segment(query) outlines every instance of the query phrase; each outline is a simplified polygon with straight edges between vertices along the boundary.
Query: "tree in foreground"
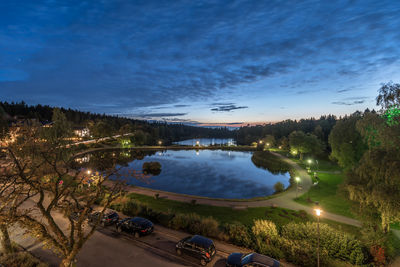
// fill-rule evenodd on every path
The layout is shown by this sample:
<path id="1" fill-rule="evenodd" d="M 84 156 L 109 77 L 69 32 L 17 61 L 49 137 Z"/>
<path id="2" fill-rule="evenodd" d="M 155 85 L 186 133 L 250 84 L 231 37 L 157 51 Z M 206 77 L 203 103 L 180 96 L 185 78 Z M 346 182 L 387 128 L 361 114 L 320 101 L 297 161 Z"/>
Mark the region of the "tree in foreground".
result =
<path id="1" fill-rule="evenodd" d="M 85 221 L 92 208 L 99 199 L 103 199 L 103 206 L 101 212 L 104 212 L 112 200 L 120 194 L 122 183 L 116 182 L 110 187 L 105 187 L 105 182 L 112 176 L 118 175 L 118 170 L 112 159 L 104 159 L 107 164 L 97 176 L 90 176 L 87 170 L 77 167 L 74 156 L 76 152 L 73 148 L 69 148 L 69 137 L 72 132 L 64 114 L 55 108 L 53 116 L 53 128 L 30 128 L 21 132 L 16 142 L 3 149 L 9 160 L 0 174 L 0 200 L 9 199 L 0 209 L 0 225 L 10 227 L 13 223 L 25 229 L 48 247 L 52 249 L 62 257 L 61 267 L 71 266 L 82 247 L 94 232 L 98 222 L 91 226 L 87 225 Z"/>

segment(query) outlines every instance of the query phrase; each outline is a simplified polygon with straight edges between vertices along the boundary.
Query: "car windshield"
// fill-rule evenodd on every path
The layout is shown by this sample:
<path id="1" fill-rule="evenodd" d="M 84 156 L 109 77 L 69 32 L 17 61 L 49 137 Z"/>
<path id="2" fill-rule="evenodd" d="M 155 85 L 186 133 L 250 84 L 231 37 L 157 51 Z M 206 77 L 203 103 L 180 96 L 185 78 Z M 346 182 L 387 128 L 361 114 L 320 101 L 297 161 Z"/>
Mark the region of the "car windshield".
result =
<path id="1" fill-rule="evenodd" d="M 251 259 L 252 257 L 251 256 L 253 255 L 249 254 L 248 255 L 244 255 L 242 258 L 241 263 L 242 261 L 242 265 L 250 263 L 252 259 Z"/>

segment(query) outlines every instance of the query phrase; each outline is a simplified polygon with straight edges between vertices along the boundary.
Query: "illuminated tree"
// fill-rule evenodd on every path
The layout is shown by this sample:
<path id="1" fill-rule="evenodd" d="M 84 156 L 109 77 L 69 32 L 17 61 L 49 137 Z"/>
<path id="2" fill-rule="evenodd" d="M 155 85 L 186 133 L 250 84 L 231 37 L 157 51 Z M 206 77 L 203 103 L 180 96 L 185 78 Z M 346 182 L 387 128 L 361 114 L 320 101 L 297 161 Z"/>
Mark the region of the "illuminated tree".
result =
<path id="1" fill-rule="evenodd" d="M 300 159 L 302 160 L 304 154 L 308 153 L 316 155 L 322 152 L 322 144 L 320 140 L 314 135 L 310 134 L 305 134 L 304 132 L 300 131 L 293 131 L 289 136 L 289 142 L 291 150 L 300 152 Z"/>
<path id="2" fill-rule="evenodd" d="M 81 168 L 76 168 L 74 156 L 76 152 L 73 148 L 67 148 L 69 143 L 68 123 L 64 115 L 59 111 L 55 110 L 53 117 L 53 127 L 48 128 L 30 127 L 19 136 L 16 142 L 3 149 L 8 158 L 7 167 L 2 169 L 0 176 L 0 198 L 4 207 L 0 209 L 0 223 L 7 227 L 16 222 L 48 247 L 52 249 L 62 257 L 61 267 L 72 266 L 76 256 L 86 242 L 94 232 L 98 222 L 89 227 L 86 222 L 87 217 L 96 201 L 102 199 L 103 206 L 101 212 L 104 212 L 112 200 L 120 194 L 122 183 L 116 182 L 110 187 L 105 187 L 105 183 L 110 176 L 118 175 L 118 169 L 111 163 L 113 159 L 104 159 L 108 165 L 95 177 L 88 177 L 88 173 Z M 64 215 L 65 219 L 61 221 L 54 218 L 58 215 Z M 88 179 L 97 181 L 88 184 Z M 2 202 L 9 197 L 7 203 Z"/>

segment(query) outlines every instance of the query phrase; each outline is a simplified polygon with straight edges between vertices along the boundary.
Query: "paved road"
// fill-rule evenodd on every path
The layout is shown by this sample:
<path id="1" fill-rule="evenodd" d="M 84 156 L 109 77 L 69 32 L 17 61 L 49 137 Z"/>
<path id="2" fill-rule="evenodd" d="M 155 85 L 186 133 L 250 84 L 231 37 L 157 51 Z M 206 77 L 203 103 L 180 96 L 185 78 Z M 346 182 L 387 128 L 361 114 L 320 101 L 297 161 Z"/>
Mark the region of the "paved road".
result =
<path id="1" fill-rule="evenodd" d="M 124 267 L 132 266 L 143 267 L 154 266 L 167 267 L 190 266 L 196 267 L 200 266 L 198 260 L 185 256 L 181 257 L 176 255 L 175 250 L 175 244 L 180 240 L 190 234 L 155 225 L 155 231 L 150 235 L 136 239 L 129 235 L 116 232 L 114 226 L 109 226 L 104 228 L 100 227 L 94 234 L 85 244 L 82 250 L 77 257 L 77 267 L 118 266 Z M 51 251 L 43 247 L 43 245 L 30 236 L 26 236 L 23 229 L 19 227 L 14 227 L 11 231 L 11 239 L 19 244 L 51 266 L 57 266 L 60 262 L 60 258 Z M 212 261 L 206 266 L 221 267 L 226 265 L 225 259 L 231 252 L 250 252 L 250 250 L 222 242 L 218 241 L 214 241 L 217 249 L 217 254 Z M 291 264 L 283 263 L 283 266 L 290 267 L 295 267 Z M 56 221 L 63 220 L 62 216 L 57 216 Z"/>
<path id="2" fill-rule="evenodd" d="M 158 192 L 159 197 L 184 202 L 189 202 L 195 199 L 196 203 L 215 206 L 220 206 L 238 208 L 257 207 L 276 206 L 293 210 L 304 210 L 310 214 L 314 214 L 314 208 L 300 204 L 294 201 L 296 197 L 296 187 L 294 186 L 275 198 L 265 200 L 249 201 L 240 201 L 224 200 L 204 198 L 200 197 L 176 194 L 168 192 L 161 191 L 138 187 L 128 186 L 124 189 L 130 192 L 151 196 L 153 196 Z M 296 171 L 301 180 L 299 183 L 299 195 L 308 191 L 312 185 L 312 181 L 307 172 L 298 165 L 289 159 L 277 153 L 271 152 L 292 166 Z M 361 222 L 351 218 L 327 212 L 323 212 L 321 217 L 331 220 L 359 227 L 361 227 Z"/>

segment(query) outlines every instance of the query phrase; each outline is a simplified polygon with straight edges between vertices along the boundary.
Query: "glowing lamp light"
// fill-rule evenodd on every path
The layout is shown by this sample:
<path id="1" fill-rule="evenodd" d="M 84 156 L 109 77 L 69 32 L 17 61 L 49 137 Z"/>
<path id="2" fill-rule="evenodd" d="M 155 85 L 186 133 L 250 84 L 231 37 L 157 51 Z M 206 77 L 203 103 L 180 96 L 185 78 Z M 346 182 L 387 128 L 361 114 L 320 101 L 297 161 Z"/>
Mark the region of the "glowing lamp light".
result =
<path id="1" fill-rule="evenodd" d="M 310 159 L 309 158 L 307 162 L 310 164 L 312 163 L 312 160 Z"/>
<path id="2" fill-rule="evenodd" d="M 299 182 L 300 181 L 300 177 L 296 176 L 298 177 L 295 177 L 296 182 Z"/>
<path id="3" fill-rule="evenodd" d="M 260 139 L 259 144 L 262 144 L 263 141 L 261 140 Z"/>
<path id="4" fill-rule="evenodd" d="M 320 216 L 323 211 L 320 209 L 315 209 L 315 212 L 318 217 Z"/>
<path id="5" fill-rule="evenodd" d="M 162 143 L 162 141 L 158 141 L 158 144 L 161 145 Z"/>
<path id="6" fill-rule="evenodd" d="M 91 174 L 91 170 L 88 170 L 87 173 L 88 174 L 90 175 Z"/>

